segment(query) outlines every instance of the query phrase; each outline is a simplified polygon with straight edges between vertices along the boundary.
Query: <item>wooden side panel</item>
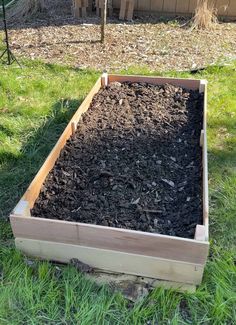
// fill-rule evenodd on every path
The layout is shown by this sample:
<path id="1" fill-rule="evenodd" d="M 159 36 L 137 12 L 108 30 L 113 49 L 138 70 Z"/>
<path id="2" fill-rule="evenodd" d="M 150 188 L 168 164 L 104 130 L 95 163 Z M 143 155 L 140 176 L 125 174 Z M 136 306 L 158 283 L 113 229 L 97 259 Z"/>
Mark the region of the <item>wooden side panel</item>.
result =
<path id="1" fill-rule="evenodd" d="M 119 19 L 122 20 L 126 19 L 125 18 L 126 12 L 126 6 L 127 4 L 125 0 L 121 2 L 120 7 Z"/>
<path id="2" fill-rule="evenodd" d="M 197 1 L 199 0 L 190 0 L 189 3 L 189 11 L 190 13 L 194 13 L 197 6 Z"/>
<path id="3" fill-rule="evenodd" d="M 228 16 L 232 16 L 236 17 L 236 1 L 234 0 L 230 0 L 230 4 L 228 10 Z"/>
<path id="4" fill-rule="evenodd" d="M 92 225 L 70 222 L 46 219 L 38 218 L 26 218 L 12 215 L 10 218 L 13 231 L 15 238 L 23 238 L 34 239 L 57 242 L 60 238 L 61 243 L 67 243 L 104 249 L 108 249 L 130 253 L 182 261 L 199 264 L 205 264 L 208 255 L 209 243 L 193 240 L 135 231 L 115 228 Z"/>
<path id="5" fill-rule="evenodd" d="M 178 0 L 164 0 L 163 11 L 166 12 L 175 13 L 176 11 L 176 1 Z"/>
<path id="6" fill-rule="evenodd" d="M 68 244 L 27 239 L 21 238 L 17 238 L 15 242 L 18 249 L 31 256 L 39 257 L 43 259 L 52 260 L 60 262 L 67 263 L 73 258 L 75 258 L 95 268 L 116 272 L 136 275 L 160 279 L 193 284 L 200 284 L 202 279 L 204 267 L 200 265 L 178 262 L 166 259 L 160 259 L 151 257 L 120 252 L 109 250 L 99 249 L 83 246 L 79 246 Z"/>
<path id="7" fill-rule="evenodd" d="M 189 9 L 189 0 L 177 0 L 176 5 L 176 13 L 186 13 L 184 14 L 188 13 Z"/>
<path id="8" fill-rule="evenodd" d="M 204 91 L 204 109 L 203 132 L 204 130 L 203 139 L 203 145 L 202 149 L 203 159 L 203 222 L 206 229 L 206 240 L 209 240 L 209 199 L 208 178 L 208 166 L 207 145 L 207 81 L 203 80 L 202 79 L 200 89 L 202 88 L 203 93 Z"/>
<path id="9" fill-rule="evenodd" d="M 30 209 L 28 201 L 22 200 L 20 200 L 18 204 L 16 206 L 13 211 L 13 214 L 17 216 L 29 217 L 31 216 L 30 211 Z"/>
<path id="10" fill-rule="evenodd" d="M 119 9 L 118 8 L 120 9 L 120 5 L 122 0 L 113 0 L 113 8 Z"/>
<path id="11" fill-rule="evenodd" d="M 195 237 L 194 236 L 195 240 L 202 241 L 206 241 L 206 226 L 202 225 L 198 225 L 196 226 Z"/>
<path id="12" fill-rule="evenodd" d="M 151 10 L 154 11 L 162 12 L 163 11 L 164 1 L 165 0 L 151 0 Z"/>
<path id="13" fill-rule="evenodd" d="M 131 0 L 128 2 L 127 15 L 127 20 L 130 21 L 133 19 L 134 10 L 135 4 L 135 0 Z"/>
<path id="14" fill-rule="evenodd" d="M 137 9 L 141 11 L 150 11 L 151 9 L 151 0 L 138 0 L 137 5 L 138 3 Z"/>
<path id="15" fill-rule="evenodd" d="M 74 124 L 73 123 L 77 124 L 82 114 L 87 111 L 94 95 L 98 92 L 101 87 L 101 78 L 99 78 L 95 85 L 92 89 L 79 108 L 74 115 L 64 131 L 43 165 L 35 177 L 33 181 L 30 185 L 23 197 L 23 199 L 29 202 L 30 207 L 33 207 L 35 201 L 39 194 L 42 185 L 45 179 L 49 172 L 53 167 L 56 161 L 60 154 L 60 153 L 66 142 L 72 134 Z"/>
<path id="16" fill-rule="evenodd" d="M 126 81 L 135 82 L 145 82 L 153 84 L 162 85 L 166 83 L 170 83 L 174 85 L 180 86 L 189 89 L 198 90 L 200 85 L 200 80 L 188 79 L 164 78 L 160 77 L 159 78 L 155 77 L 139 76 L 129 76 L 113 75 L 109 75 L 108 78 L 108 82 L 110 83 L 115 81 L 122 82 L 128 82 Z"/>
<path id="17" fill-rule="evenodd" d="M 217 0 L 216 3 L 217 13 L 218 15 L 227 16 L 228 14 L 230 4 L 230 0 Z"/>
<path id="18" fill-rule="evenodd" d="M 189 14 L 187 13 L 193 14 L 196 8 L 198 0 L 135 0 L 135 10 L 155 12 L 163 13 L 176 14 L 176 13 Z M 236 0 L 215 0 L 217 10 L 219 15 L 232 17 L 236 17 Z M 113 8 L 120 9 L 121 3 L 122 0 L 113 0 Z"/>

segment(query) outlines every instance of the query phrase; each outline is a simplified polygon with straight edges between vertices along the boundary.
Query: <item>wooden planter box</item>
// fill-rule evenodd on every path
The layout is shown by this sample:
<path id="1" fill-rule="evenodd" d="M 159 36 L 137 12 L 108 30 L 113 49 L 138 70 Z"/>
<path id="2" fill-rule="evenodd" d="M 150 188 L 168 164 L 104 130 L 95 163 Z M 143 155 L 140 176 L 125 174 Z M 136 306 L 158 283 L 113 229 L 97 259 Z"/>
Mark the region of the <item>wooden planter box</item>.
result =
<path id="1" fill-rule="evenodd" d="M 111 272 L 123 273 L 191 285 L 196 285 L 201 283 L 205 264 L 207 259 L 209 247 L 208 236 L 208 185 L 207 152 L 206 116 L 207 106 L 207 82 L 203 80 L 192 80 L 168 78 L 112 75 L 103 74 L 98 80 L 69 123 L 55 146 L 18 204 L 13 211 L 10 217 L 11 224 L 15 238 L 16 247 L 26 254 L 40 258 L 66 263 L 75 258 L 93 267 Z M 31 217 L 30 211 L 39 194 L 42 185 L 49 172 L 53 167 L 68 138 L 75 132 L 78 122 L 82 114 L 87 111 L 94 96 L 102 87 L 114 81 L 122 82 L 126 81 L 137 82 L 146 82 L 154 84 L 162 84 L 169 83 L 191 89 L 204 93 L 204 114 L 203 129 L 199 140 L 203 151 L 203 178 L 202 182 L 203 196 L 203 224 L 196 226 L 195 239 L 189 239 L 122 229 L 79 223 Z"/>

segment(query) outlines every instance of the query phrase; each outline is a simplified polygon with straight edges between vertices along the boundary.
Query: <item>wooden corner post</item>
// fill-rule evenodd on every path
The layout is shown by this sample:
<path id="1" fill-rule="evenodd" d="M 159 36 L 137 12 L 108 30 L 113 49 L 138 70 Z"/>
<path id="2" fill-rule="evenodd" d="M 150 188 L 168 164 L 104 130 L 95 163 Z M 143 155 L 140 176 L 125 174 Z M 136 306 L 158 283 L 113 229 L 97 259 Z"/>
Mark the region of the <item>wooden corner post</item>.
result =
<path id="1" fill-rule="evenodd" d="M 208 166 L 207 145 L 207 80 L 200 80 L 199 92 L 204 94 L 204 102 L 203 123 L 203 129 L 201 133 L 201 138 L 200 140 L 202 148 L 202 155 L 203 175 L 203 223 L 205 227 L 205 240 L 209 241 L 209 199 L 208 178 Z"/>
<path id="2" fill-rule="evenodd" d="M 134 0 L 121 0 L 120 12 L 119 17 L 120 20 L 126 20 L 131 21 L 133 19 L 134 5 Z"/>
<path id="3" fill-rule="evenodd" d="M 87 9 L 89 5 L 88 2 L 88 0 L 73 0 L 73 2 L 72 11 L 75 18 L 83 18 L 87 17 Z"/>

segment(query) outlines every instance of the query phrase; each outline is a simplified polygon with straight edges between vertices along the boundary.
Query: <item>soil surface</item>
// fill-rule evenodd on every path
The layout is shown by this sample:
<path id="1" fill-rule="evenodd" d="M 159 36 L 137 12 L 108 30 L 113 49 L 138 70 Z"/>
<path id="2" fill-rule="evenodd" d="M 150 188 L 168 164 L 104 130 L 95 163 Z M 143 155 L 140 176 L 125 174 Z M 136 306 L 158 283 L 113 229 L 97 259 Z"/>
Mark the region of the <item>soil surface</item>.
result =
<path id="1" fill-rule="evenodd" d="M 112 83 L 106 89 L 102 89 L 94 98 L 90 108 L 82 117 L 75 135 L 69 139 L 54 167 L 48 176 L 32 211 L 32 215 L 36 217 L 53 218 L 143 231 L 183 237 L 193 238 L 197 224 L 202 224 L 202 207 L 201 180 L 202 172 L 200 138 L 203 114 L 203 96 L 197 91 L 190 91 L 171 85 L 157 86 L 139 83 Z"/>

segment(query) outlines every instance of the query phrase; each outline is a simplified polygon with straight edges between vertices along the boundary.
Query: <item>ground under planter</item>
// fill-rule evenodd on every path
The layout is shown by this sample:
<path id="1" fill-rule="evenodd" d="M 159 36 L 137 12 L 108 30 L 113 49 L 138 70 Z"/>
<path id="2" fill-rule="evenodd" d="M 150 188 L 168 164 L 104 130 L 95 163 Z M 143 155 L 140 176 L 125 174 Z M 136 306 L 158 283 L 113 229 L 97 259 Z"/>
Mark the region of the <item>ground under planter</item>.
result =
<path id="1" fill-rule="evenodd" d="M 169 281 L 175 284 L 193 286 L 201 283 L 209 248 L 208 235 L 208 187 L 207 154 L 206 116 L 207 104 L 207 86 L 204 80 L 196 80 L 150 77 L 108 75 L 104 74 L 97 82 L 75 114 L 47 159 L 22 198 L 10 216 L 13 231 L 17 248 L 28 255 L 60 262 L 68 262 L 74 258 L 95 268 L 111 272 L 124 273 L 154 279 Z M 201 111 L 202 127 L 199 133 L 199 141 L 196 147 L 201 147 L 202 160 L 200 178 L 193 177 L 193 183 L 197 179 L 199 183 L 193 190 L 200 188 L 201 206 L 198 210 L 198 222 L 194 224 L 194 235 L 191 227 L 186 226 L 188 233 L 182 237 L 178 229 L 168 235 L 157 233 L 165 230 L 167 226 L 174 218 L 168 218 L 171 196 L 168 191 L 167 207 L 163 218 L 165 222 L 161 225 L 161 218 L 158 214 L 162 212 L 150 205 L 150 200 L 143 203 L 143 196 L 150 197 L 157 192 L 158 183 L 155 178 L 150 184 L 145 181 L 145 191 L 139 189 L 138 180 L 125 182 L 129 189 L 126 196 L 128 197 L 136 191 L 138 195 L 131 200 L 132 213 L 138 212 L 143 223 L 151 221 L 149 228 L 135 228 L 129 221 L 121 226 L 114 227 L 103 226 L 108 223 L 106 218 L 100 220 L 99 224 L 91 224 L 80 222 L 58 220 L 53 213 L 51 219 L 49 214 L 33 218 L 32 214 L 40 215 L 40 201 L 44 182 L 48 180 L 52 172 L 58 164 L 60 154 L 64 152 L 68 142 L 73 141 L 83 124 L 79 122 L 92 103 L 94 97 L 100 90 L 108 85 L 115 85 L 114 82 L 129 85 L 137 95 L 136 102 L 138 97 L 146 96 L 146 101 L 151 96 L 140 88 L 150 85 L 166 85 L 160 92 L 166 92 L 168 99 L 169 85 L 193 91 L 195 95 L 198 91 L 203 97 Z M 111 186 L 111 191 L 119 191 L 119 184 L 113 184 L 113 170 L 107 168 L 102 160 L 100 177 L 105 180 L 106 186 Z M 163 176 L 159 181 L 163 183 L 163 188 L 173 188 L 177 199 L 180 191 L 184 191 L 184 184 L 177 184 L 171 180 L 171 177 Z M 184 206 L 192 199 L 193 194 L 186 193 L 186 203 L 179 211 L 184 210 Z M 175 98 L 176 111 L 179 108 L 179 93 L 177 90 Z M 178 166 L 178 158 L 170 156 L 170 163 Z M 62 211 L 59 207 L 55 214 L 61 220 Z M 125 98 L 118 99 L 120 107 L 124 105 Z M 190 209 L 186 218 L 191 220 L 191 213 L 196 213 Z M 161 164 L 161 160 L 153 154 L 157 164 Z M 127 208 L 126 204 L 122 201 L 121 210 Z M 96 188 L 97 177 L 91 180 Z M 167 128 L 171 126 L 168 119 L 165 121 Z M 189 142 L 194 136 L 194 131 L 189 136 Z M 156 204 L 161 201 L 156 193 Z M 177 143 L 182 141 L 181 137 L 176 139 Z M 83 214 L 86 221 L 86 208 Z M 122 184 L 124 175 L 120 175 Z M 89 215 L 89 203 L 86 207 Z M 86 189 L 86 185 L 83 184 L 82 190 Z M 108 128 L 112 128 L 107 120 Z M 152 114 L 147 119 L 152 120 Z M 192 168 L 190 164 L 185 168 Z M 172 208 L 172 215 L 176 209 Z M 151 99 L 148 105 L 152 105 Z M 37 213 L 34 210 L 37 205 Z M 92 210 L 94 205 L 90 204 Z M 131 210 L 127 209 L 127 214 Z"/>

